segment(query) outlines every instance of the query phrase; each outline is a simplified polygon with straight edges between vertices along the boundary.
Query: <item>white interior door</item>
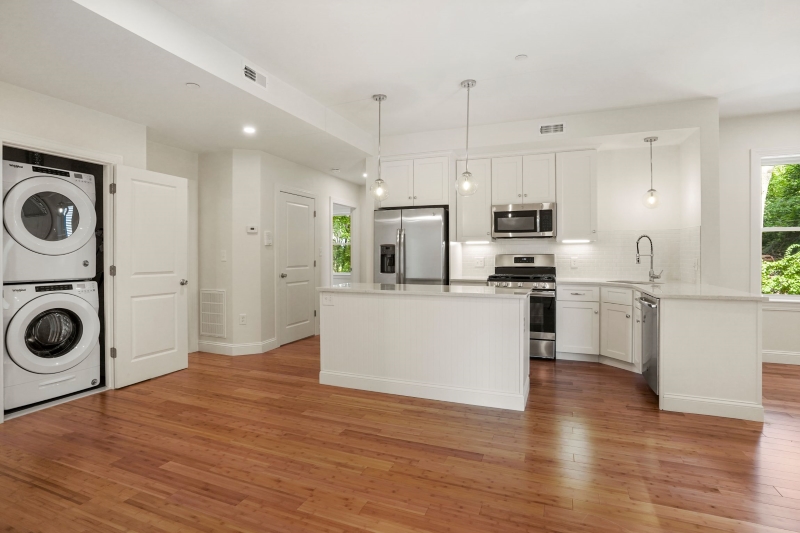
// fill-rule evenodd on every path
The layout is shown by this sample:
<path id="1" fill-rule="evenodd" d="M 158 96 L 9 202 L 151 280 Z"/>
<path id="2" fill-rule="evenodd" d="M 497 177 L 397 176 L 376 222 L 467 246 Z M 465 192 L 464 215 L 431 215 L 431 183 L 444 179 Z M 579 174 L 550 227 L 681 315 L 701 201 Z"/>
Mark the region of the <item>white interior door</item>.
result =
<path id="1" fill-rule="evenodd" d="M 188 288 L 186 284 L 188 251 L 188 185 L 186 179 L 129 167 L 117 166 L 115 204 L 115 263 L 116 269 L 114 309 L 115 345 L 117 355 L 114 366 L 115 387 L 122 387 L 188 367 Z"/>
<path id="2" fill-rule="evenodd" d="M 315 203 L 314 199 L 284 192 L 280 192 L 277 212 L 278 216 L 277 228 L 279 237 L 278 263 L 279 333 L 278 340 L 281 345 L 315 335 L 315 321 L 314 317 L 315 303 L 314 216 Z"/>

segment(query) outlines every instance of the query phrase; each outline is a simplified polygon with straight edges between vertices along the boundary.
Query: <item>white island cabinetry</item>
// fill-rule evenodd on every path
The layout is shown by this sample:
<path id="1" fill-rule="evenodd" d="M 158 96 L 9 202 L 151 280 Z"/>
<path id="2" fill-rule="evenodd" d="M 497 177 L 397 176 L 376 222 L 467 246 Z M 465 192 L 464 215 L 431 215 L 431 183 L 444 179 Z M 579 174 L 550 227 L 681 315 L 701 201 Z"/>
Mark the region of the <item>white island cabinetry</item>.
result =
<path id="1" fill-rule="evenodd" d="M 349 284 L 345 286 L 320 288 L 321 367 L 319 383 L 364 390 L 490 407 L 524 410 L 529 389 L 529 341 L 528 326 L 529 308 L 527 294 L 495 293 L 493 286 L 452 286 Z"/>

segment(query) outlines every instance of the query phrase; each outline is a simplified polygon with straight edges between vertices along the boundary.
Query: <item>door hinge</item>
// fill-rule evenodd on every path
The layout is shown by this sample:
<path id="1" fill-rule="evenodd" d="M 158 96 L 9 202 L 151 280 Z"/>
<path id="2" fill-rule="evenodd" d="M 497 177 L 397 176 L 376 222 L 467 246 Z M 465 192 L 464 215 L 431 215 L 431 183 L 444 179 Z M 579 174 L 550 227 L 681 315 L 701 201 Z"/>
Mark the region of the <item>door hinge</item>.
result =
<path id="1" fill-rule="evenodd" d="M 314 317 L 318 316 L 317 315 L 317 311 L 315 309 L 314 311 Z"/>
<path id="2" fill-rule="evenodd" d="M 109 272 L 110 276 L 116 276 L 116 266 L 112 265 L 109 268 Z"/>
<path id="3" fill-rule="evenodd" d="M 115 347 L 111 347 L 113 348 L 110 348 L 110 357 L 115 359 L 117 356 L 117 350 Z"/>
<path id="4" fill-rule="evenodd" d="M 111 183 L 109 186 L 110 194 L 116 194 L 116 191 L 117 187 L 116 183 Z"/>

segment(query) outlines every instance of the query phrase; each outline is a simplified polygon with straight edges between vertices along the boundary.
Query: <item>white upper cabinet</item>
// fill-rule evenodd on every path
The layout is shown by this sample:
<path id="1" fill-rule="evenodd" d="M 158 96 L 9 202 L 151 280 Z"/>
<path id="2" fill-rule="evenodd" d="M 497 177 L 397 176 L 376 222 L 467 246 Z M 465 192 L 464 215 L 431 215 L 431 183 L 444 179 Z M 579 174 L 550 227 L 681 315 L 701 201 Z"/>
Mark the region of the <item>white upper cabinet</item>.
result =
<path id="1" fill-rule="evenodd" d="M 413 181 L 413 206 L 444 205 L 449 205 L 449 188 L 450 184 L 448 168 L 450 159 L 446 156 L 414 160 Z"/>
<path id="2" fill-rule="evenodd" d="M 556 158 L 555 154 L 537 154 L 523 157 L 522 166 L 523 171 L 522 182 L 523 203 L 551 203 L 556 201 Z"/>
<path id="3" fill-rule="evenodd" d="M 585 151 L 563 152 L 556 154 L 556 166 L 557 238 L 559 242 L 575 240 L 596 241 L 596 225 L 597 217 L 596 200 L 597 196 L 596 185 L 596 150 L 587 150 Z"/>
<path id="4" fill-rule="evenodd" d="M 381 162 L 381 177 L 386 183 L 388 190 L 388 198 L 380 203 L 380 207 L 396 207 L 413 205 L 414 185 L 413 181 L 414 177 L 414 160 Z"/>
<path id="5" fill-rule="evenodd" d="M 513 204 L 518 204 L 523 203 L 523 160 L 522 156 L 515 156 L 513 157 L 494 158 L 491 160 L 492 186 L 492 205 Z"/>
<path id="6" fill-rule="evenodd" d="M 491 160 L 487 159 L 470 160 L 469 169 L 478 187 L 475 193 L 471 196 L 465 197 L 457 195 L 457 241 L 461 242 L 472 241 L 491 241 L 492 170 Z M 459 177 L 465 170 L 465 161 L 458 161 L 456 173 Z"/>
<path id="7" fill-rule="evenodd" d="M 421 159 L 381 162 L 382 176 L 388 188 L 389 196 L 385 201 L 381 202 L 380 207 L 396 207 L 442 205 L 449 205 L 449 158 L 445 156 Z"/>

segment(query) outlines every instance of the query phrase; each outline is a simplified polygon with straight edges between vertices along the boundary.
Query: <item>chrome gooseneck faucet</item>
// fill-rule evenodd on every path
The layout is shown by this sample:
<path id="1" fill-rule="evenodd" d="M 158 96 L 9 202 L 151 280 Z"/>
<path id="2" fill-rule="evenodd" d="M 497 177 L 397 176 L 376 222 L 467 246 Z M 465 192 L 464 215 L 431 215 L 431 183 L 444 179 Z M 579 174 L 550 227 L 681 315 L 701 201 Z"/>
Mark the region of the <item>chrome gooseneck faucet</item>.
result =
<path id="1" fill-rule="evenodd" d="M 654 256 L 654 251 L 653 244 L 651 239 L 648 235 L 644 234 L 637 239 L 636 246 L 637 250 L 636 259 L 636 263 L 640 264 L 640 256 L 650 257 L 650 263 L 649 278 L 650 282 L 654 282 L 655 280 L 660 279 L 663 273 L 663 269 L 659 274 L 655 274 L 653 266 Z M 640 254 L 639 249 L 639 243 L 643 238 L 647 238 L 650 243 L 650 254 Z"/>

